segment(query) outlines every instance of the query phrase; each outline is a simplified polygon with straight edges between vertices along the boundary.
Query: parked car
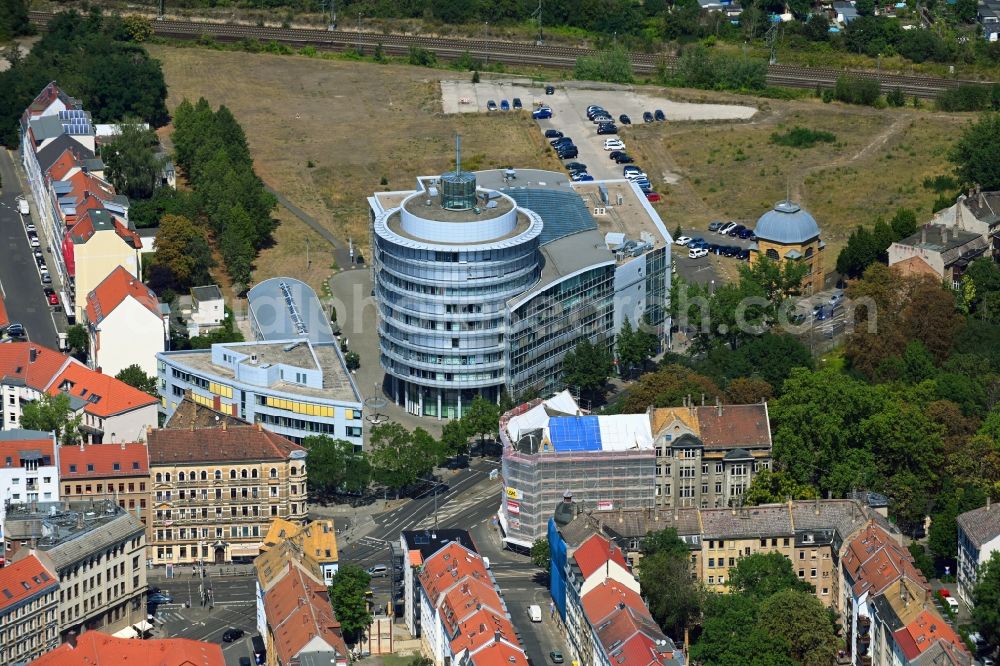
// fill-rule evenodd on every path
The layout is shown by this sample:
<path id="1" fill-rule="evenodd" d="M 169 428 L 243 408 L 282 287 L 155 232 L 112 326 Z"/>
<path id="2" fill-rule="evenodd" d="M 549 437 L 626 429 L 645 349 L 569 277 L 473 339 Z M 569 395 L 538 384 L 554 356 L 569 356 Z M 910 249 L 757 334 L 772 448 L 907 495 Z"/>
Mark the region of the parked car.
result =
<path id="1" fill-rule="evenodd" d="M 648 201 L 652 203 L 661 202 L 661 195 L 656 192 L 649 192 L 645 194 Z"/>
<path id="2" fill-rule="evenodd" d="M 719 229 L 718 230 L 719 235 L 727 235 L 731 230 L 737 226 L 737 222 L 729 222 Z"/>
<path id="3" fill-rule="evenodd" d="M 502 99 L 500 103 L 500 109 L 503 111 L 509 111 L 510 109 L 510 105 L 507 99 Z"/>
<path id="4" fill-rule="evenodd" d="M 723 256 L 732 258 L 738 256 L 740 248 L 736 246 L 724 246 L 722 252 Z"/>
<path id="5" fill-rule="evenodd" d="M 680 236 L 674 240 L 674 243 L 679 246 L 686 246 L 692 239 L 687 236 Z"/>
<path id="6" fill-rule="evenodd" d="M 43 268 L 47 265 L 43 256 L 35 256 L 36 264 L 37 264 L 39 268 Z"/>
<path id="7" fill-rule="evenodd" d="M 574 171 L 570 176 L 571 181 L 575 182 L 579 182 L 585 177 L 590 177 L 589 173 L 585 171 Z"/>
<path id="8" fill-rule="evenodd" d="M 587 171 L 587 165 L 582 163 L 576 162 L 570 162 L 564 165 L 568 170 L 573 171 Z"/>
<path id="9" fill-rule="evenodd" d="M 631 120 L 629 116 L 625 114 L 621 114 L 619 117 L 619 122 L 624 125 L 626 125 L 631 124 Z"/>
<path id="10" fill-rule="evenodd" d="M 742 229 L 737 235 L 740 239 L 745 240 L 750 239 L 753 235 L 753 230 L 747 228 Z"/>
<path id="11" fill-rule="evenodd" d="M 492 100 L 488 100 L 487 105 L 487 110 L 490 111 L 496 111 L 498 107 L 495 101 L 491 99 Z"/>
<path id="12" fill-rule="evenodd" d="M 237 628 L 228 628 L 223 634 L 222 638 L 223 642 L 230 643 L 240 639 L 244 634 L 244 630 Z"/>
<path id="13" fill-rule="evenodd" d="M 48 296 L 55 294 L 54 290 L 50 287 L 45 287 L 44 286 L 43 291 L 47 297 Z M 150 592 L 154 592 L 159 591 L 159 588 L 150 588 L 149 590 Z"/>
<path id="14" fill-rule="evenodd" d="M 632 174 L 643 172 L 640 167 L 636 165 L 626 165 L 623 169 L 623 174 L 626 178 Z"/>
<path id="15" fill-rule="evenodd" d="M 7 327 L 6 332 L 9 337 L 25 337 L 26 333 L 25 329 L 23 325 L 19 323 L 12 323 Z"/>
<path id="16" fill-rule="evenodd" d="M 747 249 L 741 249 L 737 257 L 740 260 L 748 261 L 750 256 L 750 251 Z"/>
<path id="17" fill-rule="evenodd" d="M 551 119 L 553 115 L 551 108 L 547 107 L 541 107 L 533 111 L 532 115 L 533 119 Z"/>
<path id="18" fill-rule="evenodd" d="M 619 164 L 633 163 L 634 159 L 627 154 L 622 154 L 615 158 L 615 162 Z"/>
<path id="19" fill-rule="evenodd" d="M 625 146 L 624 142 L 619 139 L 615 138 L 616 139 L 609 139 L 605 140 L 604 145 L 604 150 L 610 151 L 613 150 L 624 150 L 626 146 Z"/>
<path id="20" fill-rule="evenodd" d="M 386 577 L 388 574 L 388 569 L 386 565 L 378 564 L 370 567 L 366 570 L 369 575 L 374 578 L 382 577 Z"/>
<path id="21" fill-rule="evenodd" d="M 622 150 L 616 150 L 618 149 L 614 150 L 609 153 L 609 158 L 613 160 L 614 160 L 621 155 L 625 154 L 626 153 Z"/>
<path id="22" fill-rule="evenodd" d="M 514 110 L 520 110 L 524 107 L 523 106 L 521 99 L 517 97 L 515 97 L 512 101 L 512 105 Z"/>
<path id="23" fill-rule="evenodd" d="M 545 88 L 545 94 L 548 95 L 553 95 L 555 91 L 555 87 L 551 85 L 547 85 Z"/>
<path id="24" fill-rule="evenodd" d="M 661 110 L 657 109 L 654 113 L 654 117 L 656 121 L 660 121 L 662 122 L 666 120 L 664 112 Z"/>
<path id="25" fill-rule="evenodd" d="M 617 126 L 610 124 L 603 124 L 598 127 L 597 132 L 598 135 L 617 134 L 618 130 Z"/>
<path id="26" fill-rule="evenodd" d="M 35 257 L 39 257 L 43 256 L 43 254 L 41 250 L 37 248 L 33 248 L 33 254 Z"/>
<path id="27" fill-rule="evenodd" d="M 560 131 L 553 128 L 544 130 L 544 137 L 548 139 L 554 139 L 563 137 L 565 135 Z"/>
<path id="28" fill-rule="evenodd" d="M 744 225 L 738 224 L 729 231 L 727 235 L 731 237 L 737 237 L 740 232 L 745 230 L 746 228 Z"/>
<path id="29" fill-rule="evenodd" d="M 708 255 L 708 250 L 705 248 L 693 248 L 689 250 L 689 258 L 696 259 L 704 257 Z"/>
<path id="30" fill-rule="evenodd" d="M 564 663 L 564 658 L 563 654 L 559 651 L 553 650 L 555 651 L 550 651 L 549 656 L 552 662 L 556 664 L 560 664 Z"/>
<path id="31" fill-rule="evenodd" d="M 27 215 L 30 213 L 30 209 L 29 205 L 27 201 L 23 196 L 19 196 L 16 200 L 18 206 L 18 210 L 21 215 Z"/>
<path id="32" fill-rule="evenodd" d="M 576 146 L 568 146 L 557 152 L 557 156 L 562 160 L 569 159 L 574 159 L 579 156 L 578 150 Z"/>
<path id="33" fill-rule="evenodd" d="M 38 236 L 34 236 L 30 238 L 30 245 L 35 248 L 40 247 L 40 243 L 37 237 Z"/>
<path id="34" fill-rule="evenodd" d="M 632 172 L 625 175 L 626 179 L 633 182 L 644 180 L 648 181 L 648 177 L 645 173 L 640 170 L 632 171 Z M 638 169 L 638 166 L 633 168 Z"/>
<path id="35" fill-rule="evenodd" d="M 830 302 L 833 306 L 839 303 L 844 299 L 844 293 L 840 291 L 833 293 L 830 298 Z M 922 538 L 921 536 L 916 538 Z"/>
<path id="36" fill-rule="evenodd" d="M 33 223 L 29 222 L 25 225 L 26 230 L 30 232 L 37 232 L 36 227 Z"/>
<path id="37" fill-rule="evenodd" d="M 643 121 L 646 123 L 651 123 L 654 121 L 654 117 L 652 113 L 647 111 L 643 113 Z"/>
<path id="38" fill-rule="evenodd" d="M 151 604 L 168 603 L 173 603 L 173 598 L 169 592 L 162 590 L 148 595 L 147 602 Z"/>
<path id="39" fill-rule="evenodd" d="M 41 273 L 41 282 L 44 284 L 51 284 L 52 280 L 50 274 L 46 271 L 43 270 Z"/>
<path id="40" fill-rule="evenodd" d="M 594 177 L 589 174 L 585 173 L 578 173 L 575 178 L 571 178 L 576 182 L 590 182 L 595 180 Z"/>
<path id="41" fill-rule="evenodd" d="M 695 237 L 689 242 L 688 247 L 703 248 L 707 248 L 708 244 L 703 238 Z"/>
<path id="42" fill-rule="evenodd" d="M 48 303 L 51 305 L 58 305 L 59 301 L 58 296 L 54 293 L 48 293 L 47 296 Z"/>
<path id="43" fill-rule="evenodd" d="M 557 147 L 561 145 L 566 145 L 574 143 L 571 137 L 564 136 L 560 136 L 560 137 L 553 139 L 549 142 L 553 147 Z"/>
<path id="44" fill-rule="evenodd" d="M 725 223 L 720 221 L 712 221 L 708 226 L 708 230 L 712 232 L 716 232 L 723 227 Z"/>
<path id="45" fill-rule="evenodd" d="M 716 255 L 720 254 L 721 246 L 717 244 L 709 244 L 706 249 L 708 250 L 709 254 L 716 254 Z"/>

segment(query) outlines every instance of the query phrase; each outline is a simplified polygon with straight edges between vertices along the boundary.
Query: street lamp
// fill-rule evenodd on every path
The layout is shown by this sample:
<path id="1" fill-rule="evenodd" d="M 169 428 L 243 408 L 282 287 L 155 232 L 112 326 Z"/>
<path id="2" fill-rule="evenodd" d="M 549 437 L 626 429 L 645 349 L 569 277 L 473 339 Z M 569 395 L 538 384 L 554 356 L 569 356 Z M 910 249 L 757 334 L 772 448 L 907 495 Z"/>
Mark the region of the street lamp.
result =
<path id="1" fill-rule="evenodd" d="M 434 507 L 434 529 L 437 530 L 438 526 L 438 504 L 437 500 L 438 492 L 438 487 L 441 486 L 446 485 L 445 483 L 426 478 L 421 480 L 431 483 L 433 487 Z"/>

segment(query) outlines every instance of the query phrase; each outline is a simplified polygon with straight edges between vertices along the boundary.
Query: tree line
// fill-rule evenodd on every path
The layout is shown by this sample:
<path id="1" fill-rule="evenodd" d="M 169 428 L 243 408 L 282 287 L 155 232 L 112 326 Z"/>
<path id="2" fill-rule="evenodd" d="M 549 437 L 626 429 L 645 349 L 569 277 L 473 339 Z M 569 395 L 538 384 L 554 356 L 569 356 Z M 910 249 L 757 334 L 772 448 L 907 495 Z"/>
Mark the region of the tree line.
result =
<path id="1" fill-rule="evenodd" d="M 169 118 L 165 103 L 167 90 L 159 62 L 151 58 L 142 46 L 135 42 L 124 21 L 118 16 L 103 17 L 97 7 L 85 15 L 73 11 L 57 14 L 49 23 L 48 30 L 25 57 L 15 53 L 10 56 L 11 67 L 0 75 L 0 142 L 12 148 L 17 146 L 19 119 L 24 110 L 48 83 L 56 81 L 65 92 L 82 100 L 85 109 L 91 113 L 95 122 L 114 122 L 130 118 L 138 118 L 154 126 L 164 125 Z M 23 33 L 26 29 L 20 19 L 8 19 L 8 26 L 13 21 L 15 34 Z M 8 11 L 20 16 L 19 2 L 2 4 Z M 4 20 L 4 10 L 0 10 L 0 21 Z"/>

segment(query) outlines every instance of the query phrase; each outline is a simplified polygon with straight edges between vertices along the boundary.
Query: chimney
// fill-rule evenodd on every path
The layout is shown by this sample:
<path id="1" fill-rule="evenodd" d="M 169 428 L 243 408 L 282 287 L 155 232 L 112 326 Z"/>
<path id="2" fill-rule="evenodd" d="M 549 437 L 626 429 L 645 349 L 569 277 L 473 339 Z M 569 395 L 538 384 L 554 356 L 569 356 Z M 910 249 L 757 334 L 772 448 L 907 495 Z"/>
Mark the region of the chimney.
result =
<path id="1" fill-rule="evenodd" d="M 32 346 L 29 351 L 29 362 L 33 363 L 37 360 L 38 351 L 35 347 Z"/>
<path id="2" fill-rule="evenodd" d="M 701 395 L 701 406 L 705 407 L 705 396 L 704 391 Z"/>
<path id="3" fill-rule="evenodd" d="M 67 634 L 66 638 L 65 643 L 70 646 L 71 649 L 75 649 L 77 644 L 77 636 L 76 632 L 72 631 Z"/>
<path id="4" fill-rule="evenodd" d="M 821 514 L 820 513 L 820 499 L 818 494 L 814 502 L 814 513 L 817 515 Z"/>
<path id="5" fill-rule="evenodd" d="M 986 505 L 985 509 L 987 512 L 990 511 L 991 507 L 991 496 L 987 495 L 986 501 Z"/>
<path id="6" fill-rule="evenodd" d="M 723 406 L 721 400 L 717 399 L 716 403 L 717 417 L 721 417 L 723 413 Z"/>
<path id="7" fill-rule="evenodd" d="M 227 422 L 224 420 L 223 419 L 221 427 L 223 431 L 227 430 Z"/>
<path id="8" fill-rule="evenodd" d="M 928 226 L 924 225 L 921 230 L 921 238 L 920 240 L 921 244 L 926 244 L 927 240 L 927 227 Z"/>

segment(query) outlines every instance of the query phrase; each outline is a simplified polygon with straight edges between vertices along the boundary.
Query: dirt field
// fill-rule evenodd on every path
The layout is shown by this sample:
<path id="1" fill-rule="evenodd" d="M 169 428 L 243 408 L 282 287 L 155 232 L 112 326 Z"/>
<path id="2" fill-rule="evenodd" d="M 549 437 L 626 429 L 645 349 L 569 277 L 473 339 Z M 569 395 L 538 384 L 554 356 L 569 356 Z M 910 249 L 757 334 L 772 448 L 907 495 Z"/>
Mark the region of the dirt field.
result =
<path id="1" fill-rule="evenodd" d="M 149 51 L 163 62 L 171 109 L 185 97 L 229 106 L 246 131 L 260 177 L 345 240 L 350 236 L 365 252 L 368 241 L 366 196 L 379 189 L 409 189 L 417 175 L 440 173 L 452 165 L 454 133 L 463 136 L 463 168 L 474 169 L 507 165 L 559 169 L 559 164 L 528 114 L 442 113 L 440 79 L 456 79 L 454 73 L 403 66 L 155 46 Z M 753 105 L 762 109 L 748 122 L 637 124 L 622 129 L 622 137 L 666 200 L 656 206 L 671 231 L 679 224 L 703 226 L 713 219 L 754 220 L 789 192 L 813 213 L 823 230 L 832 262 L 851 229 L 904 206 L 918 210 L 918 219 L 927 219 L 936 194 L 922 187 L 923 178 L 951 172 L 946 152 L 970 117 L 910 109 L 878 111 L 811 100 L 775 101 L 706 92 L 648 89 L 647 94 L 680 100 Z M 303 236 L 308 227 L 284 214 L 275 247 L 265 251 L 256 265 L 258 279 L 284 272 L 319 286 L 333 262 L 314 235 L 310 270 L 305 267 Z M 769 142 L 771 134 L 797 125 L 834 132 L 837 142 L 804 149 L 780 147 Z"/>
<path id="2" fill-rule="evenodd" d="M 245 129 L 259 176 L 346 241 L 349 236 L 364 249 L 368 242 L 366 197 L 376 190 L 412 188 L 416 176 L 444 172 L 452 163 L 455 132 L 463 136 L 463 166 L 470 169 L 508 165 L 559 166 L 530 118 L 498 118 L 485 115 L 449 116 L 442 114 L 438 81 L 442 72 L 398 65 L 388 65 L 159 46 L 150 46 L 150 52 L 162 61 L 169 89 L 168 108 L 174 108 L 184 98 L 195 100 L 203 95 L 212 105 L 226 104 Z M 258 262 L 259 277 L 266 277 L 268 268 L 283 269 L 283 262 L 267 255 L 298 257 L 299 250 L 282 252 L 281 243 Z M 305 226 L 289 220 L 286 229 L 306 230 Z"/>

